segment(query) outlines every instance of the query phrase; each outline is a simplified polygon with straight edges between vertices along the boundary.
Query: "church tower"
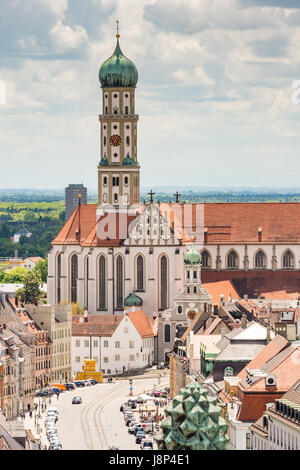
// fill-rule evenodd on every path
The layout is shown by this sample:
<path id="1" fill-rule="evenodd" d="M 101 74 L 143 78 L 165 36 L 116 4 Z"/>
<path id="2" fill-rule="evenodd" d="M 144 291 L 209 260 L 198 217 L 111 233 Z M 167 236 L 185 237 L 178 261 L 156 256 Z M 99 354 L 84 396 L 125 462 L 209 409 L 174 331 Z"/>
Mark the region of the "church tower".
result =
<path id="1" fill-rule="evenodd" d="M 99 117 L 100 125 L 100 149 L 101 155 L 98 167 L 98 205 L 108 204 L 118 207 L 132 205 L 140 202 L 140 186 L 139 175 L 140 169 L 137 159 L 137 128 L 138 116 L 135 112 L 135 89 L 138 78 L 138 73 L 134 63 L 124 56 L 121 50 L 119 42 L 119 30 L 117 21 L 117 42 L 114 54 L 102 64 L 99 71 L 99 78 L 102 89 L 102 113 Z"/>

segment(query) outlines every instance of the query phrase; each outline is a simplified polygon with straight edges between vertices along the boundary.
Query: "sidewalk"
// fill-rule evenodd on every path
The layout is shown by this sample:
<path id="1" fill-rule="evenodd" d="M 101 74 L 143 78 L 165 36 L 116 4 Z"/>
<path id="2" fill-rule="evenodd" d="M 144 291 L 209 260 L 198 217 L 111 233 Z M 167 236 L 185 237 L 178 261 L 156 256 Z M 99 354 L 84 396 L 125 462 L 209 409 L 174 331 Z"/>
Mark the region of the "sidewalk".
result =
<path id="1" fill-rule="evenodd" d="M 40 418 L 38 409 L 34 410 L 31 418 L 28 412 L 25 414 L 24 427 L 26 429 L 30 429 L 32 433 L 35 438 L 41 440 L 42 449 L 46 446 L 47 450 L 49 446 L 49 442 L 46 435 L 45 428 L 44 424 L 47 410 L 49 404 L 48 404 L 45 411 L 42 411 L 42 406 L 40 412 Z M 35 403 L 39 404 L 38 398 L 35 398 Z M 53 399 L 51 404 L 56 404 Z M 18 419 L 21 420 L 21 418 Z"/>

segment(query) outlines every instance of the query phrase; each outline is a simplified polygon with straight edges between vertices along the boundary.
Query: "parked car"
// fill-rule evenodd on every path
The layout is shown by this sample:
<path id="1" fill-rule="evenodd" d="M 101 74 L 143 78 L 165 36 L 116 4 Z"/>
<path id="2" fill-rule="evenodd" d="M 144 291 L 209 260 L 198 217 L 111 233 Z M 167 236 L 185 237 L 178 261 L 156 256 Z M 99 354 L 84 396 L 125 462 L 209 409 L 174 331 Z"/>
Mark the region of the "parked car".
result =
<path id="1" fill-rule="evenodd" d="M 82 402 L 82 398 L 78 396 L 75 396 L 72 400 L 72 404 L 81 404 Z"/>
<path id="2" fill-rule="evenodd" d="M 145 433 L 150 432 L 150 433 L 153 432 L 153 423 L 151 422 L 145 422 L 147 423 L 142 423 L 142 428 Z"/>
<path id="3" fill-rule="evenodd" d="M 85 387 L 85 382 L 83 381 L 76 381 L 74 382 L 76 386 L 77 387 Z"/>
<path id="4" fill-rule="evenodd" d="M 146 447 L 152 450 L 153 448 L 153 442 L 150 440 L 145 438 L 145 439 L 142 440 L 140 444 L 140 448 L 144 450 L 146 450 Z"/>
<path id="5" fill-rule="evenodd" d="M 89 380 L 84 380 L 85 386 L 91 386 L 91 384 Z"/>
<path id="6" fill-rule="evenodd" d="M 113 446 L 111 446 L 111 448 L 110 446 L 108 450 L 119 450 L 119 447 Z"/>
<path id="7" fill-rule="evenodd" d="M 157 369 L 161 370 L 159 369 L 164 369 L 165 367 L 164 363 L 160 362 L 162 363 L 158 363 L 157 368 Z"/>
<path id="8" fill-rule="evenodd" d="M 134 433 L 136 436 L 138 432 L 144 432 L 142 426 L 141 422 L 140 424 L 139 422 L 139 426 L 136 427 L 134 431 Z"/>
<path id="9" fill-rule="evenodd" d="M 129 427 L 129 424 L 134 421 L 136 420 L 132 417 L 131 417 L 127 419 L 125 423 L 127 427 L 128 425 Z"/>
<path id="10" fill-rule="evenodd" d="M 145 435 L 143 431 L 138 431 L 136 435 L 136 441 L 134 441 L 138 444 L 140 444 L 142 440 L 145 436 Z"/>
<path id="11" fill-rule="evenodd" d="M 48 395 L 47 391 L 40 390 L 36 392 L 35 397 L 47 397 Z"/>
<path id="12" fill-rule="evenodd" d="M 95 385 L 99 383 L 96 379 L 89 379 L 91 384 L 91 385 Z"/>
<path id="13" fill-rule="evenodd" d="M 65 384 L 66 390 L 72 390 L 76 389 L 76 385 L 73 383 L 67 383 Z"/>
<path id="14" fill-rule="evenodd" d="M 133 434 L 135 433 L 135 429 L 139 426 L 139 423 L 135 422 L 131 422 L 133 423 L 130 423 L 128 429 L 128 433 Z"/>

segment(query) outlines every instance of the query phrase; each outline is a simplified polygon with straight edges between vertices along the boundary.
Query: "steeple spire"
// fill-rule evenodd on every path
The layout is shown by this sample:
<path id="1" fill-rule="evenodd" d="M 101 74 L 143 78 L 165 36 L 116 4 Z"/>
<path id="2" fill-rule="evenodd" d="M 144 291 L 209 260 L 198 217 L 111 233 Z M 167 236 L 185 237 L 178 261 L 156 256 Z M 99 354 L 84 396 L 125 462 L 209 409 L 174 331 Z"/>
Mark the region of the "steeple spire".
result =
<path id="1" fill-rule="evenodd" d="M 116 38 L 119 39 L 120 38 L 119 29 L 119 21 L 117 18 L 116 22 L 117 26 L 117 31 Z"/>

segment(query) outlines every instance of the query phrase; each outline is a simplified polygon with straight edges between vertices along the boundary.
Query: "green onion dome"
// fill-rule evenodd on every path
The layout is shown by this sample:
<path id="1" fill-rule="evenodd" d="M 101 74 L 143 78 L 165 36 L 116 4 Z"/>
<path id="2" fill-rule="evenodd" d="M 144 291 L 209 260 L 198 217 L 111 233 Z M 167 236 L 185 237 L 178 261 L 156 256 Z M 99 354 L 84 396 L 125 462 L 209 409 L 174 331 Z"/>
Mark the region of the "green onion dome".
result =
<path id="1" fill-rule="evenodd" d="M 119 43 L 119 34 L 117 34 L 117 44 L 114 52 L 112 56 L 105 61 L 101 66 L 99 72 L 99 79 L 102 87 L 135 87 L 137 83 L 138 79 L 138 73 L 135 64 L 126 57 L 122 53 Z"/>
<path id="2" fill-rule="evenodd" d="M 106 153 L 103 158 L 100 160 L 99 165 L 100 166 L 108 166 L 109 163 L 107 158 L 106 155 Z"/>
<path id="3" fill-rule="evenodd" d="M 192 247 L 192 249 L 185 253 L 184 256 L 184 263 L 190 265 L 200 265 L 202 260 L 200 253 L 193 248 L 195 247 Z"/>
<path id="4" fill-rule="evenodd" d="M 123 161 L 122 160 L 122 165 L 127 166 L 134 166 L 136 165 L 134 161 L 129 155 L 129 153 L 127 153 L 127 154 Z"/>
<path id="5" fill-rule="evenodd" d="M 134 291 L 132 291 L 125 299 L 124 303 L 126 307 L 141 306 L 142 304 L 142 299 L 136 295 Z"/>

